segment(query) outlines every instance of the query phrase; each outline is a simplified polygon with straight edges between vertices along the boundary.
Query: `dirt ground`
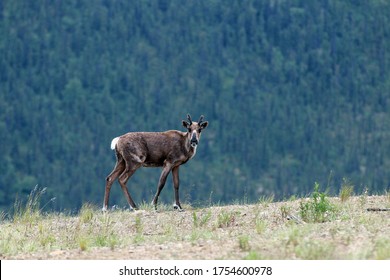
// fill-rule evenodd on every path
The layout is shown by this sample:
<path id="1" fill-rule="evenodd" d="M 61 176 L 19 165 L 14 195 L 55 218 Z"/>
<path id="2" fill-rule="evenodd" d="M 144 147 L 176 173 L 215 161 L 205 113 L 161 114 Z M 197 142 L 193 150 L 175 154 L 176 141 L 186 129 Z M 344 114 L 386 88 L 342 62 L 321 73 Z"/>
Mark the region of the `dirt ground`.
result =
<path id="1" fill-rule="evenodd" d="M 18 236 L 7 231 L 15 230 L 16 225 L 8 224 L 2 225 L 2 237 L 10 241 L 13 237 L 19 249 L 8 248 L 4 242 L 0 254 L 1 259 L 157 259 L 191 259 L 195 260 L 220 259 L 390 259 L 390 211 L 370 212 L 366 208 L 377 207 L 383 208 L 389 206 L 389 196 L 370 196 L 368 197 L 352 197 L 346 202 L 342 202 L 337 198 L 332 199 L 338 209 L 337 214 L 331 221 L 320 223 L 305 223 L 299 216 L 300 200 L 273 203 L 265 202 L 252 205 L 236 205 L 195 209 L 188 208 L 183 212 L 163 209 L 157 212 L 152 210 L 140 210 L 135 212 L 123 211 L 116 211 L 103 214 L 97 211 L 80 213 L 78 217 L 57 216 L 44 219 L 29 227 L 23 226 L 24 232 Z M 22 232 L 18 227 L 16 231 Z"/>

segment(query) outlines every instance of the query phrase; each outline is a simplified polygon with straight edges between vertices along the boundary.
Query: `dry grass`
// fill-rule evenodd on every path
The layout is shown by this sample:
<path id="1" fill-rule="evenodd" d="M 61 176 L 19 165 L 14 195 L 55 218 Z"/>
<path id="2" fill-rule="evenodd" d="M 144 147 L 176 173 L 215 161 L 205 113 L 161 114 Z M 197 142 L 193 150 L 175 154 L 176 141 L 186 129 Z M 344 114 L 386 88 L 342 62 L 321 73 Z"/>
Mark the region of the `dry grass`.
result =
<path id="1" fill-rule="evenodd" d="M 0 259 L 390 259 L 390 212 L 366 212 L 367 207 L 390 207 L 390 194 L 381 196 L 352 196 L 342 202 L 340 198 L 329 199 L 337 210 L 325 223 L 305 223 L 300 216 L 300 206 L 311 198 L 305 198 L 282 202 L 275 202 L 263 199 L 253 205 L 238 205 L 192 209 L 188 204 L 184 212 L 174 211 L 164 205 L 158 213 L 147 206 L 136 212 L 118 210 L 108 213 L 102 213 L 92 205 L 84 205 L 77 216 L 62 214 L 44 214 L 36 212 L 11 221 L 3 220 L 0 226 Z"/>

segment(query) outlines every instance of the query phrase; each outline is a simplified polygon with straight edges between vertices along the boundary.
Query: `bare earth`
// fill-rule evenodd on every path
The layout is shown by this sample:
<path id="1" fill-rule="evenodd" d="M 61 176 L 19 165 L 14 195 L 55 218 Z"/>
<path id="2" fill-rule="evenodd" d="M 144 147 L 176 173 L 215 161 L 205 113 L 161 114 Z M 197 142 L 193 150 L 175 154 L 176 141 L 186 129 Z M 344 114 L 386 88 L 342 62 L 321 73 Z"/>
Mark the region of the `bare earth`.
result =
<path id="1" fill-rule="evenodd" d="M 389 194 L 385 196 L 366 196 L 352 197 L 344 203 L 337 198 L 330 199 L 338 208 L 335 218 L 328 222 L 320 223 L 304 223 L 299 215 L 299 203 L 308 199 L 273 203 L 265 201 L 252 205 L 236 205 L 195 209 L 187 206 L 185 212 L 177 212 L 165 207 L 157 212 L 151 209 L 140 210 L 135 212 L 125 211 L 114 211 L 107 213 L 102 213 L 97 209 L 85 207 L 77 217 L 60 214 L 41 215 L 11 222 L 3 221 L 0 227 L 0 259 L 184 259 L 366 259 L 390 259 L 390 211 L 370 212 L 365 209 L 372 207 L 385 208 L 390 204 Z"/>

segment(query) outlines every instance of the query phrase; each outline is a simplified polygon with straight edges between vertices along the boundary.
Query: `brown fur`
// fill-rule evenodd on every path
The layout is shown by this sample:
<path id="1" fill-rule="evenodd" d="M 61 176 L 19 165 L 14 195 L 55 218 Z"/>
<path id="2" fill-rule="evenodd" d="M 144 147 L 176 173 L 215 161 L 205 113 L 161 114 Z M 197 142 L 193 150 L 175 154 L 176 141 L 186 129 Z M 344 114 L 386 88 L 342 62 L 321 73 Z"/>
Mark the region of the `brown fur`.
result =
<path id="1" fill-rule="evenodd" d="M 183 126 L 187 128 L 187 132 L 172 130 L 161 132 L 130 132 L 112 140 L 114 145 L 116 140 L 115 150 L 117 159 L 115 167 L 106 179 L 106 183 L 103 210 L 107 210 L 110 190 L 114 181 L 118 179 L 120 185 L 131 208 L 137 209 L 136 205 L 130 195 L 127 188 L 126 183 L 138 168 L 143 167 L 163 167 L 160 177 L 156 193 L 152 203 L 156 208 L 159 195 L 165 184 L 168 174 L 172 171 L 175 195 L 175 208 L 182 209 L 179 200 L 179 166 L 185 163 L 195 155 L 197 145 L 200 138 L 201 131 L 207 127 L 208 123 L 203 121 L 203 115 L 198 122 L 192 122 L 189 114 L 187 117 L 189 121 L 183 121 Z"/>

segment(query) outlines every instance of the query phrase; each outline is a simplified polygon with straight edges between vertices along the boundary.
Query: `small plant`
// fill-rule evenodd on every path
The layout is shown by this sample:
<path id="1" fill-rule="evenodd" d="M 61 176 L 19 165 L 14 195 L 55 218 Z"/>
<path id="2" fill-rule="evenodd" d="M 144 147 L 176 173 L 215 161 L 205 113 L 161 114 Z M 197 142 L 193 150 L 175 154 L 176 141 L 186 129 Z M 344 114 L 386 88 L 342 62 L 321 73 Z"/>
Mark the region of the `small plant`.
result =
<path id="1" fill-rule="evenodd" d="M 106 233 L 102 233 L 95 236 L 94 241 L 94 245 L 100 247 L 110 247 L 111 250 L 113 250 L 118 243 L 118 240 L 117 235 L 113 234 L 115 233 L 110 233 L 104 234 Z"/>
<path id="2" fill-rule="evenodd" d="M 165 223 L 163 226 L 163 236 L 170 236 L 174 233 L 175 229 L 174 225 L 170 223 Z"/>
<path id="3" fill-rule="evenodd" d="M 199 219 L 195 211 L 194 210 L 192 217 L 193 215 L 193 223 L 194 227 L 199 227 Z"/>
<path id="4" fill-rule="evenodd" d="M 81 207 L 79 217 L 80 221 L 85 224 L 85 223 L 89 223 L 93 218 L 94 214 L 94 209 L 92 205 L 87 203 L 88 204 L 85 204 Z"/>
<path id="5" fill-rule="evenodd" d="M 375 245 L 375 258 L 379 260 L 383 260 L 390 259 L 390 244 L 389 239 L 381 239 L 377 241 Z"/>
<path id="6" fill-rule="evenodd" d="M 324 242 L 319 242 L 309 241 L 298 245 L 295 249 L 295 252 L 298 258 L 306 260 L 321 260 L 332 259 L 335 248 L 333 244 L 329 244 Z"/>
<path id="7" fill-rule="evenodd" d="M 0 211 L 0 224 L 6 220 L 7 215 L 4 211 Z"/>
<path id="8" fill-rule="evenodd" d="M 194 227 L 201 227 L 207 224 L 211 218 L 211 211 L 209 210 L 206 214 L 198 216 L 196 212 L 194 210 L 193 215 L 193 223 Z"/>
<path id="9" fill-rule="evenodd" d="M 258 203 L 262 205 L 267 206 L 274 201 L 274 196 L 273 194 L 269 196 L 261 196 L 258 201 Z"/>
<path id="10" fill-rule="evenodd" d="M 286 219 L 288 216 L 291 210 L 290 207 L 283 205 L 280 208 L 281 214 L 283 219 Z"/>
<path id="11" fill-rule="evenodd" d="M 259 234 L 264 233 L 267 227 L 267 222 L 265 220 L 258 218 L 257 218 L 255 222 L 256 233 L 257 232 Z"/>
<path id="12" fill-rule="evenodd" d="M 365 188 L 362 194 L 359 198 L 359 202 L 360 208 L 364 208 L 367 203 L 368 191 L 368 187 L 365 187 Z"/>
<path id="13" fill-rule="evenodd" d="M 50 247 L 53 243 L 54 244 L 56 240 L 54 236 L 49 234 L 46 234 L 39 238 L 39 242 L 42 247 L 48 247 L 46 246 Z"/>
<path id="14" fill-rule="evenodd" d="M 287 200 L 289 201 L 293 201 L 297 200 L 297 196 L 295 195 L 294 195 L 290 196 L 291 197 Z"/>
<path id="15" fill-rule="evenodd" d="M 244 260 L 259 260 L 264 259 L 261 255 L 261 254 L 255 251 L 250 251 L 246 257 L 245 256 Z"/>
<path id="16" fill-rule="evenodd" d="M 94 244 L 98 246 L 99 247 L 104 247 L 108 245 L 108 236 L 102 233 L 97 235 L 96 235 L 94 239 Z"/>
<path id="17" fill-rule="evenodd" d="M 154 206 L 150 203 L 145 201 L 144 199 L 140 204 L 139 207 L 140 210 L 150 211 L 154 211 L 155 210 Z M 166 205 L 161 204 L 163 205 L 159 205 L 159 209 L 162 206 L 166 207 L 164 206 Z"/>
<path id="18" fill-rule="evenodd" d="M 222 212 L 218 214 L 217 221 L 217 227 L 222 228 L 228 227 L 233 225 L 235 221 L 235 217 L 236 213 L 234 212 L 228 212 L 222 211 Z"/>
<path id="19" fill-rule="evenodd" d="M 88 247 L 88 240 L 85 238 L 80 238 L 79 241 L 79 249 L 82 251 L 86 251 Z"/>
<path id="20" fill-rule="evenodd" d="M 249 237 L 247 236 L 240 236 L 238 242 L 239 240 L 239 248 L 244 251 L 248 251 L 250 250 Z"/>
<path id="21" fill-rule="evenodd" d="M 144 227 L 140 215 L 136 215 L 135 220 L 135 229 L 137 234 L 142 234 L 143 232 Z"/>
<path id="22" fill-rule="evenodd" d="M 133 240 L 135 244 L 138 244 L 143 242 L 144 240 L 144 234 L 143 236 L 144 227 L 143 223 L 141 219 L 140 215 L 136 215 L 135 220 L 135 229 L 136 235 L 134 236 L 134 240 Z"/>
<path id="23" fill-rule="evenodd" d="M 286 242 L 286 246 L 292 246 L 293 248 L 297 246 L 300 242 L 302 239 L 302 231 L 297 228 L 298 227 L 293 226 L 288 232 L 287 240 Z"/>
<path id="24" fill-rule="evenodd" d="M 353 194 L 353 185 L 350 184 L 347 179 L 344 178 L 343 181 L 343 183 L 341 187 L 339 196 L 341 201 L 344 202 L 348 200 Z"/>
<path id="25" fill-rule="evenodd" d="M 12 214 L 13 221 L 17 221 L 31 223 L 37 220 L 41 215 L 42 209 L 51 202 L 55 200 L 55 198 L 50 199 L 43 207 L 40 207 L 40 202 L 42 195 L 46 193 L 46 188 L 41 188 L 36 185 L 29 195 L 26 202 L 21 201 L 17 198 L 14 204 L 13 215 Z"/>
<path id="26" fill-rule="evenodd" d="M 327 199 L 326 194 L 319 191 L 319 184 L 315 182 L 314 190 L 312 194 L 311 200 L 307 202 L 300 202 L 300 213 L 301 217 L 305 222 L 314 223 L 320 223 L 324 222 L 329 221 L 336 211 L 336 207 Z"/>
<path id="27" fill-rule="evenodd" d="M 386 206 L 389 207 L 390 207 L 390 190 L 386 190 L 385 192 L 386 202 Z"/>
<path id="28" fill-rule="evenodd" d="M 55 238 L 53 234 L 52 235 L 51 230 L 46 227 L 45 226 L 43 222 L 39 222 L 38 225 L 38 232 L 37 239 L 42 247 L 50 247 L 52 243 L 53 245 L 55 242 Z"/>

